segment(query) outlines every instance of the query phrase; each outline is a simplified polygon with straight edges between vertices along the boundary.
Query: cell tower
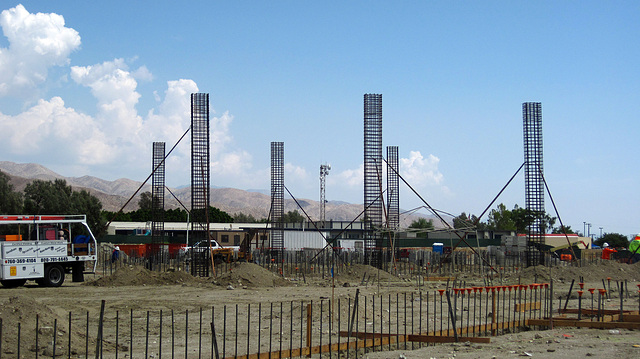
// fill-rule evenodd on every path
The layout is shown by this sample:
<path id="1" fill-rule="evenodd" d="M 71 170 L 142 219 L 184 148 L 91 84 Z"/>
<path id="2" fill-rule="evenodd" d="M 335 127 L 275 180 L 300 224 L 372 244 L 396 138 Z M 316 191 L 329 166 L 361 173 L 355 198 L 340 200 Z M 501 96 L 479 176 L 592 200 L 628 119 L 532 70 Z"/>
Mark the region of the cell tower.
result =
<path id="1" fill-rule="evenodd" d="M 376 231 L 382 227 L 382 198 L 381 194 L 382 188 L 382 94 L 364 94 L 364 192 L 365 220 L 368 226 L 368 230 L 365 240 L 365 252 L 369 255 L 368 260 L 369 264 L 377 267 L 381 267 L 381 250 L 378 242 L 380 238 Z"/>
<path id="2" fill-rule="evenodd" d="M 209 145 L 210 141 L 209 130 L 209 94 L 205 93 L 193 93 L 191 97 L 191 192 L 192 199 L 190 219 L 192 223 L 192 229 L 190 239 L 193 242 L 208 239 L 209 227 L 208 218 L 208 212 L 210 197 L 210 150 Z M 208 276 L 209 266 L 205 263 L 207 258 L 202 258 L 202 265 L 198 265 L 194 262 L 192 266 L 192 275 Z M 201 253 L 208 253 L 207 250 Z"/>
<path id="3" fill-rule="evenodd" d="M 325 196 L 326 186 L 326 177 L 331 169 L 331 165 L 324 164 L 320 166 L 320 221 L 323 226 L 326 219 L 325 213 L 326 207 L 326 200 Z"/>
<path id="4" fill-rule="evenodd" d="M 284 250 L 284 235 L 283 228 L 284 206 L 284 142 L 271 142 L 271 228 L 270 239 L 272 248 L 280 253 Z"/>
<path id="5" fill-rule="evenodd" d="M 537 214 L 535 220 L 528 228 L 527 255 L 527 266 L 532 266 L 544 264 L 544 257 L 542 253 L 544 242 L 545 228 L 542 228 L 543 221 L 542 220 L 545 212 L 544 197 L 543 163 L 542 111 L 540 102 L 526 102 L 522 104 L 523 114 L 524 151 L 525 171 L 525 200 L 526 208 L 533 211 Z"/>
<path id="6" fill-rule="evenodd" d="M 165 173 L 165 142 L 153 142 L 152 159 L 152 169 L 153 173 L 152 180 L 152 191 L 151 196 L 152 202 L 151 215 L 152 219 L 151 232 L 152 237 L 151 239 L 150 258 L 152 267 L 155 262 L 162 262 L 160 247 L 164 240 L 164 207 Z"/>
<path id="7" fill-rule="evenodd" d="M 387 184 L 388 228 L 393 230 L 398 229 L 399 225 L 399 174 L 398 146 L 387 146 Z"/>

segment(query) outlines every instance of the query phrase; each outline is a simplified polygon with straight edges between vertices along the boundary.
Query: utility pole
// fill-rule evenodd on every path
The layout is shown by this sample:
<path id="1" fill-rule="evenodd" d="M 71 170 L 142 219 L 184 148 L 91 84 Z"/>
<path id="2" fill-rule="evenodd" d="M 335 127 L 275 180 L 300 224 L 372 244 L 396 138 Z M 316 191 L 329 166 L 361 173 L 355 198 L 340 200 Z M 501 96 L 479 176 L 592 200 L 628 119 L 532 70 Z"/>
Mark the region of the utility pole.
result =
<path id="1" fill-rule="evenodd" d="M 320 219 L 324 227 L 325 215 L 325 208 L 326 200 L 325 196 L 326 184 L 326 177 L 329 173 L 331 166 L 326 164 L 320 165 Z"/>

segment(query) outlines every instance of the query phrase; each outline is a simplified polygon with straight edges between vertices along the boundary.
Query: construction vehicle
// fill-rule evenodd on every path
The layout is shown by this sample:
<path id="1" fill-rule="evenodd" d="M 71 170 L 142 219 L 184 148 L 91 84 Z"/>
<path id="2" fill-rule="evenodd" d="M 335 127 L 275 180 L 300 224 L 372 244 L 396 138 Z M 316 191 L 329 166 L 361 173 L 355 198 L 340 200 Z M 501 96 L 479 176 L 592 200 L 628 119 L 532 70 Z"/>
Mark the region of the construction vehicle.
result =
<path id="1" fill-rule="evenodd" d="M 24 285 L 27 280 L 34 280 L 40 285 L 50 287 L 58 287 L 62 285 L 65 279 L 65 273 L 71 273 L 73 282 L 83 282 L 85 270 L 87 263 L 94 274 L 97 263 L 97 242 L 87 223 L 85 215 L 1 215 L 0 220 L 0 228 L 3 234 L 11 230 L 18 234 L 0 235 L 0 260 L 2 264 L 0 271 L 0 282 L 5 287 L 18 287 Z"/>
<path id="2" fill-rule="evenodd" d="M 575 259 L 580 259 L 580 249 L 588 249 L 589 245 L 584 241 L 580 240 L 575 242 L 549 248 L 549 252 L 554 256 L 562 261 L 571 261 Z M 577 258 L 572 257 L 574 253 Z M 580 248 L 580 244 L 585 248 Z M 574 249 L 573 251 L 571 250 L 572 246 Z"/>

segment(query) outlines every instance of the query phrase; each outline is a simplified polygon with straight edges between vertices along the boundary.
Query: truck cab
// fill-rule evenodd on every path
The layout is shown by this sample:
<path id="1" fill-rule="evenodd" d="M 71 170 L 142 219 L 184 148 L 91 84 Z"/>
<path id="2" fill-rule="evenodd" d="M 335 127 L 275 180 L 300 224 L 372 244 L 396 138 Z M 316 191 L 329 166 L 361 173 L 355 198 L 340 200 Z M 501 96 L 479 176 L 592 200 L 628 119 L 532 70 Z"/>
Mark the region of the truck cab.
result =
<path id="1" fill-rule="evenodd" d="M 27 280 L 35 280 L 39 285 L 53 287 L 61 286 L 65 279 L 65 273 L 71 273 L 74 282 L 83 282 L 86 264 L 95 272 L 97 261 L 97 242 L 86 221 L 86 215 L 50 215 L 36 216 L 14 215 L 0 216 L 0 226 L 9 226 L 2 232 L 15 231 L 15 234 L 8 234 L 0 236 L 0 282 L 5 287 L 16 287 L 24 285 Z"/>

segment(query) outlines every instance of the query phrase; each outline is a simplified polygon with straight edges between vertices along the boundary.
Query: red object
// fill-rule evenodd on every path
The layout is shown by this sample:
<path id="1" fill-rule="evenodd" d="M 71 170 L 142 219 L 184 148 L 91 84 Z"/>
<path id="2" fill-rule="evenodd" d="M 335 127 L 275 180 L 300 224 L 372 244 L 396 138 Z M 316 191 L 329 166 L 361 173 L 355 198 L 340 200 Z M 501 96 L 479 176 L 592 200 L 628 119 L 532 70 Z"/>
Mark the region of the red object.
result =
<path id="1" fill-rule="evenodd" d="M 617 251 L 608 247 L 602 249 L 602 253 L 601 258 L 604 259 L 609 260 L 612 253 L 616 253 Z"/>
<path id="2" fill-rule="evenodd" d="M 583 293 L 583 292 L 584 291 L 580 290 L 576 292 L 579 294 L 579 297 L 582 297 Z"/>
<path id="3" fill-rule="evenodd" d="M 444 289 L 438 289 L 439 292 L 442 297 L 445 291 Z"/>

